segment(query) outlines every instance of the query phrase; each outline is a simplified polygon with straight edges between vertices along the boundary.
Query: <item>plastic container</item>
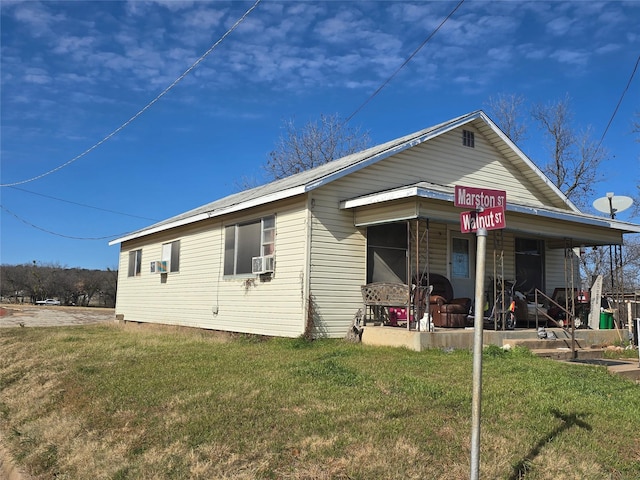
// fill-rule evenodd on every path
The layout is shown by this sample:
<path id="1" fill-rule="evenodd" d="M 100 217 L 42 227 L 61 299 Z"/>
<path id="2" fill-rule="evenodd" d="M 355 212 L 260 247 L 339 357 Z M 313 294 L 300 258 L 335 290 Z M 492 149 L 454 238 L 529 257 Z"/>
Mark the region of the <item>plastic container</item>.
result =
<path id="1" fill-rule="evenodd" d="M 604 311 L 600 313 L 599 328 L 602 329 L 613 329 L 613 313 Z"/>

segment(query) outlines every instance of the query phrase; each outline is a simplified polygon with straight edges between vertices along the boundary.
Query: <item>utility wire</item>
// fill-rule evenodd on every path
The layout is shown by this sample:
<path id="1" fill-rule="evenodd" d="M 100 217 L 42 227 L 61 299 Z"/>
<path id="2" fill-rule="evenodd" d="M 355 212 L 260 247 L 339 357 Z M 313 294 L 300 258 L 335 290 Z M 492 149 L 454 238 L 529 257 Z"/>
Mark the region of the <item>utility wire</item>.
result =
<path id="1" fill-rule="evenodd" d="M 232 33 L 257 6 L 262 0 L 256 0 L 254 4 L 224 33 L 221 38 L 217 41 L 171 84 L 145 106 L 128 120 L 101 140 L 72 159 L 44 173 L 28 179 L 16 182 L 4 184 L 0 184 L 0 187 L 10 187 L 25 184 L 42 178 L 58 171 L 68 166 L 86 155 L 104 143 L 124 129 L 164 96 L 193 70 L 228 36 Z"/>
<path id="2" fill-rule="evenodd" d="M 632 72 L 628 82 L 619 100 L 609 121 L 603 133 L 596 150 L 600 150 L 599 149 L 617 112 L 622 102 L 624 97 L 630 86 L 640 63 L 640 55 L 639 55 L 634 68 Z"/>
<path id="3" fill-rule="evenodd" d="M 461 0 L 455 7 L 439 25 L 414 51 L 394 72 L 377 90 L 346 119 L 344 123 L 347 123 L 358 113 L 396 76 L 412 59 L 431 39 L 448 20 L 459 8 L 465 1 Z"/>
<path id="4" fill-rule="evenodd" d="M 120 234 L 112 235 L 101 237 L 79 237 L 66 235 L 51 231 L 38 226 L 22 218 L 7 208 L 0 204 L 0 208 L 20 221 L 31 227 L 46 233 L 64 238 L 78 240 L 103 240 L 110 239 L 124 235 L 129 232 L 127 232 Z"/>
<path id="5" fill-rule="evenodd" d="M 12 189 L 54 200 L 71 204 L 83 207 L 97 210 L 120 215 L 141 219 L 153 221 L 158 221 L 158 219 L 135 215 L 117 211 L 113 210 L 106 209 L 85 204 L 71 201 L 51 196 L 12 186 Z"/>

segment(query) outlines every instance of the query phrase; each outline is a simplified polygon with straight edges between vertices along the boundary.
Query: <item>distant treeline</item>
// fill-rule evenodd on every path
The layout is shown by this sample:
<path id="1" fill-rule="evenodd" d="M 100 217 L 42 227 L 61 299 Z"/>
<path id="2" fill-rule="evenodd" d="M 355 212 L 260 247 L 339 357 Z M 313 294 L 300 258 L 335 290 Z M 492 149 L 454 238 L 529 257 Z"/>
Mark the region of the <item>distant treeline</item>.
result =
<path id="1" fill-rule="evenodd" d="M 117 270 L 92 270 L 77 268 L 67 268 L 54 265 L 33 264 L 11 265 L 0 265 L 0 293 L 3 302 L 12 303 L 31 303 L 48 298 L 59 299 L 62 305 L 73 305 L 114 307 L 117 287 Z"/>

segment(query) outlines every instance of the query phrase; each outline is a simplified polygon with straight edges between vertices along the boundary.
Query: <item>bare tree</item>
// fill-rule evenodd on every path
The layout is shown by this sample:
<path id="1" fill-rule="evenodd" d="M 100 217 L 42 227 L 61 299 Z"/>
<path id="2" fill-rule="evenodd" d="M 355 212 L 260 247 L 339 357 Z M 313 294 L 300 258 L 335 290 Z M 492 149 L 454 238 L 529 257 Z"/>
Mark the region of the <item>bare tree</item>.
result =
<path id="1" fill-rule="evenodd" d="M 546 137 L 550 154 L 550 159 L 542 168 L 544 172 L 552 181 L 570 200 L 579 205 L 584 205 L 589 195 L 593 193 L 593 188 L 598 178 L 598 167 L 607 155 L 606 150 L 593 140 L 590 128 L 578 133 L 573 129 L 569 98 L 545 105 L 535 105 L 532 110 L 532 117 L 538 122 Z"/>
<path id="2" fill-rule="evenodd" d="M 5 301 L 22 302 L 26 301 L 31 303 L 46 298 L 56 298 L 66 305 L 98 305 L 114 307 L 117 285 L 117 272 L 109 269 L 105 271 L 62 267 L 55 264 L 39 264 L 35 261 L 31 264 L 15 265 L 1 265 L 2 275 L 0 275 L 0 294 Z M 100 299 L 95 299 L 95 295 L 99 295 Z"/>
<path id="3" fill-rule="evenodd" d="M 272 179 L 280 179 L 324 164 L 341 157 L 361 150 L 369 146 L 370 139 L 367 132 L 361 132 L 359 128 L 351 128 L 342 121 L 339 116 L 335 115 L 321 115 L 319 121 L 311 121 L 301 128 L 297 128 L 293 119 L 284 123 L 284 132 L 276 143 L 276 148 L 269 153 L 269 158 L 265 166 L 266 173 Z"/>
<path id="4" fill-rule="evenodd" d="M 527 128 L 526 124 L 521 118 L 522 113 L 525 100 L 522 96 L 514 94 L 506 94 L 502 93 L 495 97 L 490 97 L 487 103 L 491 117 L 495 119 L 498 124 L 505 134 L 516 144 L 526 139 L 526 134 Z"/>

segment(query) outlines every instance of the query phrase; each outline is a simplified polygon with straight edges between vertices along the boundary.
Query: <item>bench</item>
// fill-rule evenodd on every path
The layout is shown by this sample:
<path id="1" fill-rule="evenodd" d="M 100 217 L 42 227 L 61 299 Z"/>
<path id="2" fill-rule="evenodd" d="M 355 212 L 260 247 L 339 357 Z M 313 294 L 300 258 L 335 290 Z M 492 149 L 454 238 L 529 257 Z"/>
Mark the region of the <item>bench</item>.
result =
<path id="1" fill-rule="evenodd" d="M 411 293 L 408 285 L 400 283 L 391 283 L 380 282 L 363 285 L 361 289 L 364 307 L 363 325 L 369 320 L 375 323 L 397 325 L 398 320 L 406 321 L 408 317 L 408 313 L 411 303 Z"/>

